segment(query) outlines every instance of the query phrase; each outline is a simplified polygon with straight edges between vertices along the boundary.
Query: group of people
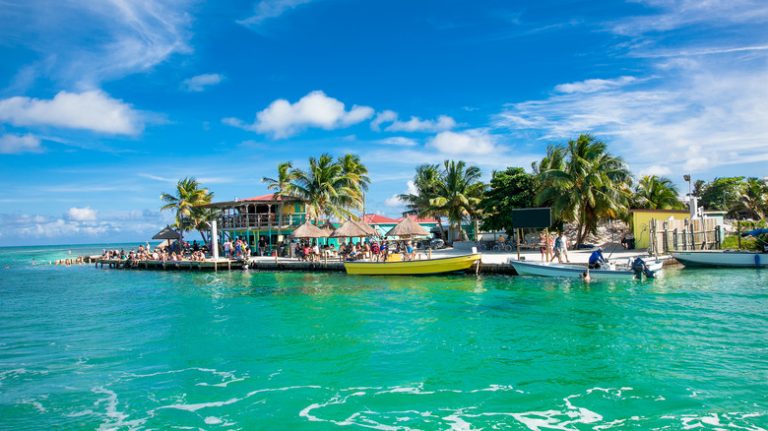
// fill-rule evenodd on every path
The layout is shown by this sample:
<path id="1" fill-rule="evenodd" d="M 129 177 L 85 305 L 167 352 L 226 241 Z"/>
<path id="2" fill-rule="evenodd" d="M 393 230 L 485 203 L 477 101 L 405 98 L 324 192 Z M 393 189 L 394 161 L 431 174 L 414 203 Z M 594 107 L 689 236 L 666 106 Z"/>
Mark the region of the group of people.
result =
<path id="1" fill-rule="evenodd" d="M 544 233 L 541 234 L 539 244 L 542 261 L 547 261 L 547 255 L 551 256 L 549 260 L 551 262 L 558 258 L 558 263 L 563 263 L 564 259 L 566 263 L 570 263 L 568 255 L 568 242 L 567 238 L 563 232 L 559 232 L 557 236 L 551 236 Z"/>
<path id="2" fill-rule="evenodd" d="M 187 242 L 177 241 L 167 246 L 151 248 L 149 244 L 141 244 L 134 250 L 117 249 L 111 250 L 103 250 L 102 259 L 115 259 L 133 261 L 147 261 L 151 260 L 160 261 L 205 261 L 207 249 L 205 245 L 201 246 L 196 240 L 191 244 Z"/>
<path id="3" fill-rule="evenodd" d="M 233 241 L 229 239 L 223 243 L 223 257 L 231 259 L 241 259 L 249 257 L 251 253 L 249 244 L 244 241 L 238 237 Z"/>
<path id="4" fill-rule="evenodd" d="M 370 260 L 376 262 L 386 262 L 390 254 L 401 253 L 403 261 L 409 261 L 417 259 L 414 246 L 411 241 L 383 241 L 373 240 L 360 243 L 341 243 L 337 248 L 333 245 L 324 245 L 314 244 L 304 241 L 296 243 L 294 251 L 296 256 L 305 261 L 316 261 L 326 258 L 333 258 L 337 257 L 345 261 L 360 260 Z"/>

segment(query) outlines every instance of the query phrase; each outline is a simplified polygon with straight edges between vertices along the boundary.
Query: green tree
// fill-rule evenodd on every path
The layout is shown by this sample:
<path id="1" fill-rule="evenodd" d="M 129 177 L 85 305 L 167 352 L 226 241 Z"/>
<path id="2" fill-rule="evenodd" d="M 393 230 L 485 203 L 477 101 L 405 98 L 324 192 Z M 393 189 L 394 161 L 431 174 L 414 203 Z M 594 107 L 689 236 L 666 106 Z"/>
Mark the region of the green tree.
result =
<path id="1" fill-rule="evenodd" d="M 744 182 L 744 177 L 721 177 L 705 184 L 701 190 L 700 203 L 706 210 L 728 211 L 730 215 L 734 215 L 735 212 L 738 211 L 740 199 L 744 192 L 745 185 Z"/>
<path id="2" fill-rule="evenodd" d="M 319 158 L 311 157 L 309 161 L 309 166 L 307 170 L 295 168 L 291 171 L 291 181 L 288 187 L 288 195 L 303 201 L 307 207 L 307 217 L 311 220 L 317 221 L 323 216 L 328 220 L 332 215 L 341 218 L 350 218 L 354 215 L 350 209 L 358 209 L 363 207 L 364 200 L 363 189 L 368 186 L 367 170 L 355 156 L 353 160 L 357 163 L 356 167 L 345 156 L 336 161 L 328 154 L 322 154 Z M 344 163 L 350 163 L 345 168 Z"/>
<path id="3" fill-rule="evenodd" d="M 536 176 L 527 172 L 521 167 L 510 167 L 503 171 L 494 171 L 488 188 L 480 204 L 483 220 L 482 229 L 487 230 L 497 230 L 504 229 L 510 236 L 513 231 L 513 222 L 510 210 L 517 208 L 527 208 L 535 206 L 535 197 L 538 186 L 538 180 Z"/>
<path id="4" fill-rule="evenodd" d="M 208 208 L 203 208 L 200 206 L 210 204 L 214 194 L 205 188 L 202 188 L 196 179 L 192 177 L 188 177 L 177 181 L 175 194 L 161 193 L 161 200 L 166 203 L 161 208 L 161 210 L 171 210 L 175 211 L 175 221 L 174 225 L 183 232 L 195 229 L 199 232 L 204 241 L 208 242 L 205 233 L 210 227 L 210 221 L 217 215 L 214 211 Z"/>
<path id="5" fill-rule="evenodd" d="M 276 198 L 287 195 L 289 193 L 292 179 L 292 166 L 291 162 L 284 162 L 279 164 L 278 165 L 277 172 L 278 174 L 276 178 L 263 177 L 261 181 L 267 184 L 267 189 L 274 191 L 274 198 Z"/>
<path id="6" fill-rule="evenodd" d="M 445 160 L 440 179 L 436 184 L 435 197 L 430 200 L 430 205 L 437 211 L 446 215 L 448 219 L 450 229 L 457 229 L 459 241 L 466 238 L 461 222 L 467 218 L 474 218 L 478 216 L 479 206 L 486 186 L 480 181 L 481 173 L 480 168 L 473 166 L 467 166 L 465 162 Z"/>
<path id="7" fill-rule="evenodd" d="M 768 213 L 768 181 L 754 177 L 749 177 L 744 183 L 739 201 L 735 208 L 736 211 L 743 212 L 747 217 L 759 220 L 764 219 Z"/>
<path id="8" fill-rule="evenodd" d="M 669 178 L 653 176 L 643 176 L 639 181 L 634 190 L 634 194 L 632 198 L 632 204 L 635 208 L 648 209 L 677 210 L 685 208 L 685 204 L 679 199 L 677 188 Z"/>
<path id="9" fill-rule="evenodd" d="M 582 243 L 588 234 L 596 232 L 597 222 L 602 219 L 615 219 L 627 213 L 631 190 L 631 175 L 622 159 L 607 153 L 607 145 L 589 135 L 580 135 L 577 140 L 572 140 L 564 147 L 550 147 L 544 159 L 538 165 L 541 187 L 536 197 L 537 205 L 551 205 L 555 219 L 565 222 L 575 221 L 577 225 L 577 243 Z"/>
<path id="10" fill-rule="evenodd" d="M 435 218 L 438 222 L 440 233 L 444 232 L 442 222 L 442 218 L 445 214 L 438 208 L 432 205 L 432 200 L 437 197 L 438 184 L 442 179 L 439 165 L 435 164 L 425 164 L 417 167 L 413 182 L 413 192 L 399 195 L 399 199 L 404 202 L 409 210 L 414 212 L 420 217 L 430 217 Z"/>

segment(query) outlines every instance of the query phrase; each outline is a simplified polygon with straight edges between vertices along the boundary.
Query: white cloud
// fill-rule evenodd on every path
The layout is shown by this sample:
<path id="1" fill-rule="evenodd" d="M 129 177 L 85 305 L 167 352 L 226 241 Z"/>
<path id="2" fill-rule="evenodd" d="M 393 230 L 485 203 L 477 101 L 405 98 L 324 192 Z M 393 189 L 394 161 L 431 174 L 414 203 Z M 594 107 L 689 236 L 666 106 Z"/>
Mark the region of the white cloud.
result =
<path id="1" fill-rule="evenodd" d="M 417 141 L 411 138 L 403 137 L 395 136 L 397 137 L 391 137 L 382 139 L 377 141 L 378 143 L 386 145 L 402 146 L 411 147 L 417 145 Z"/>
<path id="2" fill-rule="evenodd" d="M 48 126 L 89 130 L 95 132 L 113 134 L 134 135 L 139 133 L 143 129 L 144 123 L 142 116 L 129 105 L 98 90 L 93 90 L 80 93 L 59 92 L 52 100 L 36 99 L 18 96 L 0 100 L 0 122 L 7 122 L 17 126 Z"/>
<path id="3" fill-rule="evenodd" d="M 612 151 L 625 157 L 632 165 L 643 166 L 662 164 L 672 172 L 686 171 L 699 172 L 730 164 L 755 163 L 768 158 L 768 87 L 768 70 L 765 59 L 750 60 L 743 63 L 732 59 L 725 68 L 715 63 L 692 61 L 665 63 L 657 69 L 665 75 L 656 75 L 652 85 L 642 89 L 609 88 L 589 93 L 559 94 L 543 100 L 526 101 L 509 105 L 497 118 L 496 125 L 510 129 L 514 133 L 538 135 L 542 139 L 563 141 L 582 133 L 589 132 L 610 143 Z"/>
<path id="4" fill-rule="evenodd" d="M 473 129 L 459 132 L 445 131 L 438 134 L 428 142 L 428 146 L 432 147 L 444 154 L 452 156 L 463 155 L 484 155 L 489 154 L 497 150 L 495 142 L 495 137 L 484 130 L 480 129 Z"/>
<path id="5" fill-rule="evenodd" d="M 400 200 L 399 193 L 391 196 L 384 201 L 385 206 L 392 208 L 401 208 L 405 206 L 405 202 L 401 199 Z M 418 195 L 418 191 L 415 184 L 413 180 L 409 180 L 406 185 L 406 191 L 402 194 L 407 194 Z"/>
<path id="6" fill-rule="evenodd" d="M 390 110 L 386 110 L 377 114 L 373 121 L 371 123 L 371 128 L 376 131 L 380 131 L 381 124 L 395 121 L 399 115 L 395 112 Z"/>
<path id="7" fill-rule="evenodd" d="M 455 128 L 457 124 L 451 116 L 441 115 L 436 119 L 432 120 L 420 118 L 412 115 L 407 121 L 398 120 L 399 116 L 396 112 L 390 110 L 386 110 L 377 114 L 377 115 L 371 123 L 371 128 L 376 131 L 380 131 L 382 124 L 391 123 L 385 129 L 386 131 L 401 132 L 438 132 L 448 130 Z"/>
<path id="8" fill-rule="evenodd" d="M 22 70 L 28 77 L 48 76 L 89 89 L 97 87 L 104 80 L 119 78 L 128 74 L 149 70 L 175 53 L 189 53 L 190 49 L 187 42 L 191 36 L 188 29 L 192 20 L 187 10 L 191 0 L 106 0 L 102 1 L 74 0 L 52 4 L 44 0 L 29 0 L 4 7 L 5 17 L 0 24 L 0 39 L 19 41 L 40 55 L 40 59 Z"/>
<path id="9" fill-rule="evenodd" d="M 304 4 L 310 3 L 313 0 L 261 0 L 255 5 L 253 15 L 242 20 L 237 21 L 240 25 L 251 26 L 258 25 L 269 19 L 278 17 L 286 12 Z"/>
<path id="10" fill-rule="evenodd" d="M 67 214 L 70 220 L 77 221 L 96 221 L 96 211 L 88 207 L 81 208 L 73 207 L 68 210 Z"/>
<path id="11" fill-rule="evenodd" d="M 40 144 L 41 143 L 39 138 L 32 135 L 14 135 L 9 134 L 0 136 L 0 154 L 15 154 L 31 152 L 36 153 L 42 152 L 43 150 Z"/>
<path id="12" fill-rule="evenodd" d="M 646 167 L 642 169 L 637 173 L 638 177 L 649 176 L 666 176 L 671 175 L 672 171 L 669 167 L 664 165 L 655 164 Z"/>
<path id="13" fill-rule="evenodd" d="M 192 77 L 183 81 L 183 87 L 186 91 L 193 92 L 202 92 L 208 87 L 221 83 L 224 77 L 220 74 L 213 73 L 209 74 L 203 74 Z"/>
<path id="14" fill-rule="evenodd" d="M 374 111 L 371 107 L 353 105 L 350 110 L 345 109 L 345 104 L 321 91 L 312 91 L 293 104 L 284 99 L 278 99 L 274 101 L 265 109 L 257 113 L 256 120 L 253 124 L 247 124 L 236 118 L 226 118 L 222 120 L 225 124 L 271 135 L 275 138 L 282 138 L 290 136 L 304 129 L 313 127 L 329 130 L 345 127 L 364 121 L 373 115 Z"/>
<path id="15" fill-rule="evenodd" d="M 628 76 L 623 76 L 615 79 L 591 79 L 577 82 L 561 84 L 555 87 L 556 91 L 564 93 L 589 93 L 624 86 L 638 80 L 634 77 Z"/>

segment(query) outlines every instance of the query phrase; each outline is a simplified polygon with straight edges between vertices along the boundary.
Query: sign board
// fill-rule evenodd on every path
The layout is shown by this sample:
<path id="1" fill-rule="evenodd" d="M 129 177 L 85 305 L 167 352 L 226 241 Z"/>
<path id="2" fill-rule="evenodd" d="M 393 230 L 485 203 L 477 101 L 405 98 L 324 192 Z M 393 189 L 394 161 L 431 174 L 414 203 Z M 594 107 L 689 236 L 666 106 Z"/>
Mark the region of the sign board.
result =
<path id="1" fill-rule="evenodd" d="M 513 228 L 549 228 L 552 224 L 552 217 L 551 208 L 548 207 L 544 208 L 535 208 L 513 209 L 511 213 Z"/>

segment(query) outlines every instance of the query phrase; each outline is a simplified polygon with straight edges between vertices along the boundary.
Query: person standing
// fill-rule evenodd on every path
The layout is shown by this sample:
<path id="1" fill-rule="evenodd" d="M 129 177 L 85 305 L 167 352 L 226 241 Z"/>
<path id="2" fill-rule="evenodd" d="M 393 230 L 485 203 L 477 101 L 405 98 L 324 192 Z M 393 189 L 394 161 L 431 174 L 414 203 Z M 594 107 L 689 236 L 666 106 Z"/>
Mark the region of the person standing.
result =
<path id="1" fill-rule="evenodd" d="M 554 254 L 550 261 L 554 261 L 555 258 L 557 258 L 559 263 L 563 263 L 563 259 L 565 257 L 566 263 L 570 263 L 567 253 L 567 239 L 564 234 L 560 232 L 554 242 L 553 250 Z"/>

